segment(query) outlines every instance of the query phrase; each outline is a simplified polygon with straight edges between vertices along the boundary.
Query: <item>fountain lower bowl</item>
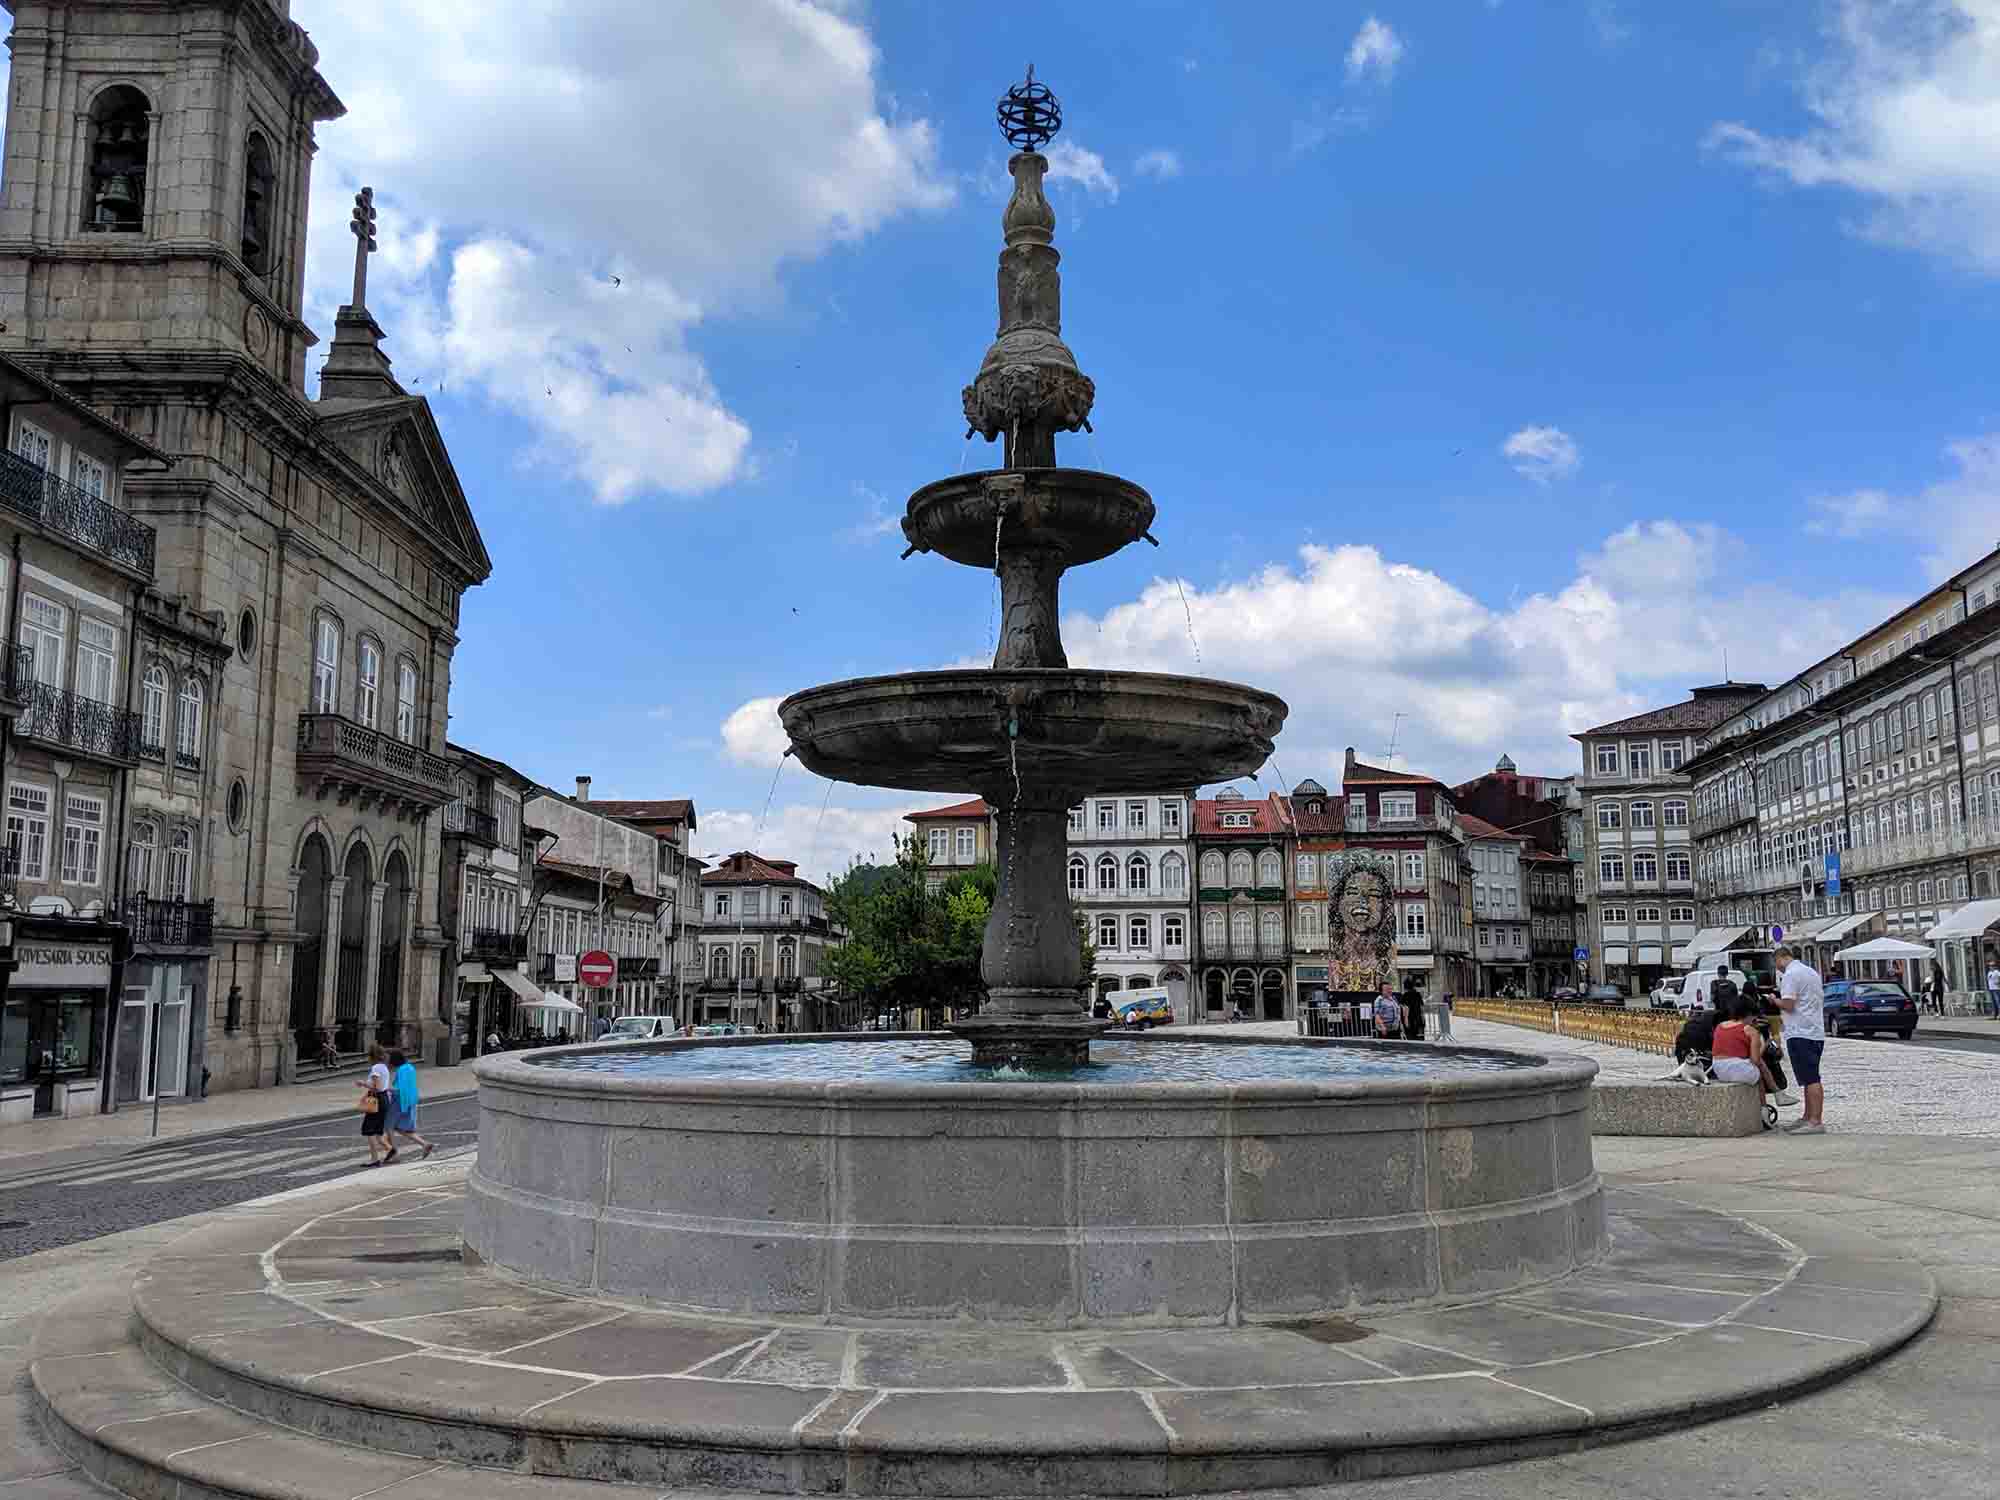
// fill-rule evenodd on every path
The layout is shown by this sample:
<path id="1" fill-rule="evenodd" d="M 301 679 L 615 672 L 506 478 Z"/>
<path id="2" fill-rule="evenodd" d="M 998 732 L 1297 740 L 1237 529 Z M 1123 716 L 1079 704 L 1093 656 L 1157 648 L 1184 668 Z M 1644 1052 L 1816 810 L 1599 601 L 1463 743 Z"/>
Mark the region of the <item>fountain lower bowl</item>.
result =
<path id="1" fill-rule="evenodd" d="M 1013 805 L 1017 788 L 1063 795 L 1132 793 L 1217 781 L 1253 773 L 1267 760 L 1288 711 L 1282 698 L 1239 684 L 1178 675 L 1068 668 L 937 670 L 849 680 L 800 691 L 783 701 L 778 711 L 795 753 L 810 770 L 835 780 L 924 791 L 979 790 L 1001 806 Z"/>
<path id="2" fill-rule="evenodd" d="M 914 1081 L 838 1066 L 841 1079 L 649 1075 L 574 1063 L 774 1044 L 766 1037 L 504 1055 L 478 1061 L 482 1125 L 464 1232 L 468 1254 L 534 1283 L 687 1310 L 765 1318 L 887 1322 L 954 1320 L 1029 1327 L 1222 1324 L 1313 1318 L 1482 1296 L 1553 1278 L 1595 1259 L 1604 1245 L 1603 1206 L 1588 1133 L 1589 1061 L 1365 1043 L 1175 1039 L 1177 1043 L 1265 1052 L 1294 1070 L 1304 1054 L 1429 1059 L 1433 1068 L 1400 1074 L 1354 1071 L 1244 1082 Z M 892 1061 L 900 1049 L 944 1039 L 891 1034 L 859 1045 L 852 1036 L 785 1038 L 784 1046 L 871 1045 Z M 1508 1057 L 1512 1065 L 1475 1070 L 1452 1059 Z"/>

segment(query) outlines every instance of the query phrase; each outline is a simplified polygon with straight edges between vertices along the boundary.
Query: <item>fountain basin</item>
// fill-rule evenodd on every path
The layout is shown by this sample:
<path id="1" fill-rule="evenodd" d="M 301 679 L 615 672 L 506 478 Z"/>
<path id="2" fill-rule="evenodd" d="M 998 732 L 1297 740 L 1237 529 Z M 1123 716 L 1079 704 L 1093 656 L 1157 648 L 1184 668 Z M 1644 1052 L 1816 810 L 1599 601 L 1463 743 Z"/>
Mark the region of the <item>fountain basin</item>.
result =
<path id="1" fill-rule="evenodd" d="M 1064 668 L 935 670 L 848 680 L 803 690 L 782 701 L 778 712 L 796 753 L 809 770 L 835 780 L 926 791 L 979 790 L 1002 806 L 1014 805 L 1014 787 L 1053 788 L 1068 796 L 1148 791 L 1251 774 L 1269 757 L 1287 711 L 1282 698 L 1242 685 L 1179 675 Z"/>
<path id="2" fill-rule="evenodd" d="M 1417 1071 L 1336 1071 L 1269 1081 L 1135 1082 L 872 1079 L 864 1058 L 843 1081 L 647 1073 L 657 1054 L 775 1043 L 756 1037 L 511 1055 L 480 1060 L 481 1135 L 464 1230 L 470 1254 L 537 1284 L 715 1314 L 849 1322 L 968 1321 L 1030 1327 L 1218 1325 L 1309 1318 L 1482 1296 L 1559 1276 L 1595 1259 L 1603 1247 L 1603 1205 L 1588 1134 L 1589 1061 L 1383 1043 L 1205 1041 L 1180 1045 L 1257 1049 L 1294 1070 L 1313 1048 L 1339 1058 L 1424 1059 Z M 898 1050 L 944 1037 L 891 1034 L 866 1044 L 900 1066 Z M 857 1045 L 852 1038 L 800 1037 L 775 1046 Z"/>
<path id="3" fill-rule="evenodd" d="M 1097 561 L 1146 536 L 1155 516 L 1155 503 L 1142 487 L 1120 476 L 1089 470 L 1057 467 L 965 472 L 933 482 L 916 491 L 909 500 L 902 528 L 911 545 L 965 565 L 993 570 L 998 549 L 1031 546 L 1053 550 L 1066 568 Z M 996 536 L 996 506 L 1006 511 Z"/>

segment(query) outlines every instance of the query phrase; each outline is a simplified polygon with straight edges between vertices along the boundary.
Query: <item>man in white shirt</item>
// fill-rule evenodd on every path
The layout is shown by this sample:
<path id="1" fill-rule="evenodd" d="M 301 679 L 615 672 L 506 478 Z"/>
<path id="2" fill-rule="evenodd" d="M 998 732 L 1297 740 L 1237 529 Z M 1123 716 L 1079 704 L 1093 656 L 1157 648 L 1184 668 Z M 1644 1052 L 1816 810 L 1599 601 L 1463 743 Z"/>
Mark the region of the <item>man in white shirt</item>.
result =
<path id="1" fill-rule="evenodd" d="M 1822 984 L 1819 976 L 1811 967 L 1799 961 L 1787 946 L 1775 949 L 1775 961 L 1780 977 L 1777 1003 L 1784 1015 L 1784 1040 L 1794 1074 L 1804 1093 L 1804 1117 L 1785 1128 L 1787 1134 L 1824 1134 L 1823 1095 L 1820 1066 L 1825 1043 Z"/>
<path id="2" fill-rule="evenodd" d="M 1985 986 L 1991 1012 L 1995 1019 L 2000 1019 L 2000 957 L 1990 961 L 1985 976 Z"/>

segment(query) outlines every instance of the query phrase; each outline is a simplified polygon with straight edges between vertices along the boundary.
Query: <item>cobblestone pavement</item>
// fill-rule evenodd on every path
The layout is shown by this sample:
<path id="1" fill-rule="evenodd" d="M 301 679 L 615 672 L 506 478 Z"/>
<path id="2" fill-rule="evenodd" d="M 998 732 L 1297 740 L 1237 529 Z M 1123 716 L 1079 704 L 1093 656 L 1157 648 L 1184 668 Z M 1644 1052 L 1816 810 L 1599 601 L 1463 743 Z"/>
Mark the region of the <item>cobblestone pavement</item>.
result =
<path id="1" fill-rule="evenodd" d="M 1826 1117 L 1830 1131 L 1893 1135 L 2000 1139 L 2000 1054 L 1924 1045 L 1921 1035 L 1909 1044 L 1892 1038 L 1830 1039 L 1825 1055 Z M 1453 1022 L 1454 1040 L 1471 1045 L 1543 1051 L 1555 1050 L 1593 1058 L 1608 1076 L 1658 1078 L 1671 1070 L 1672 1059 L 1613 1046 L 1585 1042 L 1498 1023 L 1459 1018 Z M 1293 1023 L 1250 1023 L 1241 1025 L 1170 1029 L 1175 1032 L 1218 1031 L 1250 1035 L 1296 1036 Z"/>
<path id="2" fill-rule="evenodd" d="M 63 1162 L 23 1172 L 17 1163 L 0 1181 L 0 1261 L 236 1204 L 264 1195 L 369 1170 L 356 1114 L 350 1110 L 333 1116 L 170 1142 L 101 1162 Z M 477 1134 L 477 1097 L 469 1094 L 423 1103 L 418 1120 L 423 1136 L 438 1145 L 440 1158 L 474 1146 Z"/>

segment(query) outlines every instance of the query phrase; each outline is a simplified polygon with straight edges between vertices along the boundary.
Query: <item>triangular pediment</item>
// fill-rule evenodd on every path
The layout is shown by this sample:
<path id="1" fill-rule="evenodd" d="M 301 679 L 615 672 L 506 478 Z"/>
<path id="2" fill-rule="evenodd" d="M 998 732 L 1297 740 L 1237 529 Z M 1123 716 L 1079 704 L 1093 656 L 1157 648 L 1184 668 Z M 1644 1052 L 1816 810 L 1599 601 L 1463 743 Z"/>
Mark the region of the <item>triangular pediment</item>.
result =
<path id="1" fill-rule="evenodd" d="M 377 498 L 459 560 L 475 583 L 491 574 L 491 561 L 427 401 L 422 396 L 406 395 L 377 401 L 321 403 L 316 425 L 322 435 L 363 475 Z"/>

